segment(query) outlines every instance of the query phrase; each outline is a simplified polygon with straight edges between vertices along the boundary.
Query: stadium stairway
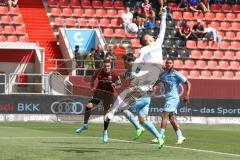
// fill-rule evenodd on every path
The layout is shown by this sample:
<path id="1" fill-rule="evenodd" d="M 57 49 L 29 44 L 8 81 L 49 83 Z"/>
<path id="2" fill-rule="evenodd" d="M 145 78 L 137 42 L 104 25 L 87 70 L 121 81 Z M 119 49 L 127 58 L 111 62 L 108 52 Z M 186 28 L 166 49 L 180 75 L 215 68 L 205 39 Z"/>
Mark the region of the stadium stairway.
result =
<path id="1" fill-rule="evenodd" d="M 53 29 L 51 28 L 49 20 L 46 14 L 46 11 L 43 5 L 43 4 L 42 0 L 19 0 L 19 6 L 24 22 L 26 26 L 27 34 L 28 32 L 30 42 L 37 42 L 39 43 L 41 47 L 45 48 L 45 72 L 48 73 L 52 71 L 51 67 L 55 67 L 54 61 L 48 60 L 51 59 L 55 59 L 59 58 L 62 59 L 62 57 L 60 53 L 60 49 L 58 45 L 57 44 L 56 39 L 53 34 Z"/>

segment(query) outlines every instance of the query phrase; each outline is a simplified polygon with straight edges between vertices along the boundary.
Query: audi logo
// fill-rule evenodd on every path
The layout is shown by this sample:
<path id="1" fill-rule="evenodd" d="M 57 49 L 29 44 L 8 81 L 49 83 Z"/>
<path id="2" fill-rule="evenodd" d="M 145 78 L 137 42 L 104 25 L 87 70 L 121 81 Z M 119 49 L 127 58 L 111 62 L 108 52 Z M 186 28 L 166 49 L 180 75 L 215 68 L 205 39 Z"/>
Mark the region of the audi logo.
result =
<path id="1" fill-rule="evenodd" d="M 83 113 L 84 109 L 84 105 L 80 102 L 57 102 L 59 101 L 52 103 L 51 108 L 52 113 L 57 114 L 79 114 Z"/>

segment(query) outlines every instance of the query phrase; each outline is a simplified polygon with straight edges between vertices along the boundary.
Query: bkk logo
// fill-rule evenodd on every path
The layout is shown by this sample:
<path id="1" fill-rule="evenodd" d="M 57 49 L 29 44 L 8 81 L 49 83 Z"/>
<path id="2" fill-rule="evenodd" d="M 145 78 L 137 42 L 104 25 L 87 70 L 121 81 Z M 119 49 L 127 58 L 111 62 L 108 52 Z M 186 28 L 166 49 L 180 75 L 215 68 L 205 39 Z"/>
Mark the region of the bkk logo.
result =
<path id="1" fill-rule="evenodd" d="M 83 113 L 84 109 L 84 105 L 80 102 L 70 101 L 58 101 L 53 103 L 52 102 L 51 108 L 51 112 L 55 114 L 79 114 Z"/>

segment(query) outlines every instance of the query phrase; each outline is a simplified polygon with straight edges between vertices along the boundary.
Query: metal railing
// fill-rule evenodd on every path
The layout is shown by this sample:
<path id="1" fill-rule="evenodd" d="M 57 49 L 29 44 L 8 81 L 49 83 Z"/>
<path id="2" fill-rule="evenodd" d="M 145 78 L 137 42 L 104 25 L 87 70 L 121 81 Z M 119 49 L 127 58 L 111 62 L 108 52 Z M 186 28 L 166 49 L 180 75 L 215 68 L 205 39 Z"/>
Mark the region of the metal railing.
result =
<path id="1" fill-rule="evenodd" d="M 49 76 L 48 74 L 39 74 L 31 73 L 33 74 L 27 73 L 23 73 L 19 74 L 15 73 L 10 73 L 9 76 L 9 80 L 15 79 L 13 80 L 15 81 L 8 82 L 8 94 L 50 94 L 50 87 L 48 82 Z M 25 80 L 20 80 L 20 79 L 24 79 Z"/>
<path id="2" fill-rule="evenodd" d="M 0 94 L 5 94 L 6 92 L 7 81 L 6 78 L 7 77 L 6 74 L 0 74 Z"/>
<path id="3" fill-rule="evenodd" d="M 49 84 L 51 92 L 51 94 L 65 94 L 63 95 L 69 94 L 67 95 L 72 95 L 73 85 L 67 78 L 68 77 L 65 77 L 58 72 L 51 72 L 49 75 Z"/>

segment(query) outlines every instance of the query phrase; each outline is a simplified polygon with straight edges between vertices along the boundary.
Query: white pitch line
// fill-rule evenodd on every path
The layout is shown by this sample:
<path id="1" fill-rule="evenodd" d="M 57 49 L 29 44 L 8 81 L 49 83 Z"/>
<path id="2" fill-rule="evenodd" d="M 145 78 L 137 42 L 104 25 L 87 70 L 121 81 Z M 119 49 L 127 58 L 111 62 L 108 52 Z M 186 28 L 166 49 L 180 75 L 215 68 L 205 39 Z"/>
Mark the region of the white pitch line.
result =
<path id="1" fill-rule="evenodd" d="M 223 152 L 219 152 L 215 151 L 205 150 L 190 148 L 180 147 L 164 145 L 164 147 L 169 148 L 179 149 L 184 150 L 200 152 L 216 154 L 229 156 L 240 157 L 240 155 L 238 154 L 227 153 Z M 93 139 L 92 138 L 96 139 L 100 139 L 100 137 L 81 137 L 75 136 L 77 137 L 0 137 L 0 139 L 84 139 L 88 138 L 91 139 L 89 138 Z M 109 140 L 117 141 L 122 142 L 133 143 L 137 143 L 142 144 L 142 142 L 131 141 L 118 139 L 109 138 Z M 145 143 L 144 144 L 151 145 L 155 145 L 157 144 L 153 144 Z"/>

